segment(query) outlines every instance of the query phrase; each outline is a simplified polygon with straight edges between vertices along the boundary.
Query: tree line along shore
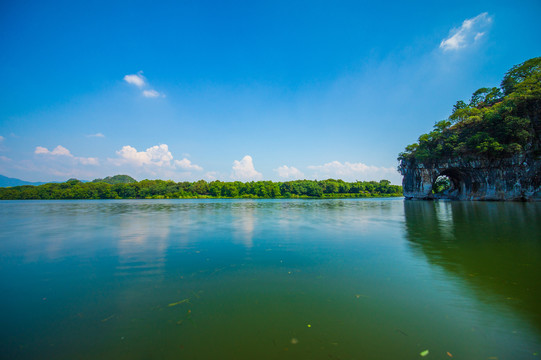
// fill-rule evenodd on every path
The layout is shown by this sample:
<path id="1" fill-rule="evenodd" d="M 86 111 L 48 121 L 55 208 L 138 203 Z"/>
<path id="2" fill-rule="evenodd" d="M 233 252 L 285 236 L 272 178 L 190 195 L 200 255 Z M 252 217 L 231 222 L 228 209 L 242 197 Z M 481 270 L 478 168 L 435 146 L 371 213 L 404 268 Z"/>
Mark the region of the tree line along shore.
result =
<path id="1" fill-rule="evenodd" d="M 283 182 L 261 181 L 242 182 L 238 181 L 230 182 L 217 181 L 208 182 L 204 180 L 193 182 L 179 182 L 160 180 L 146 180 L 138 181 L 126 175 L 119 175 L 102 179 L 97 179 L 91 182 L 83 182 L 76 179 L 71 179 L 63 183 L 50 183 L 37 186 L 27 185 L 12 187 L 0 188 L 0 200 L 29 200 L 33 199 L 44 200 L 71 199 L 164 199 L 195 198 L 351 198 L 378 197 L 389 197 L 402 196 L 402 186 L 393 185 L 387 180 L 346 182 L 342 180 L 329 179 L 320 181 L 314 180 L 299 180 Z"/>

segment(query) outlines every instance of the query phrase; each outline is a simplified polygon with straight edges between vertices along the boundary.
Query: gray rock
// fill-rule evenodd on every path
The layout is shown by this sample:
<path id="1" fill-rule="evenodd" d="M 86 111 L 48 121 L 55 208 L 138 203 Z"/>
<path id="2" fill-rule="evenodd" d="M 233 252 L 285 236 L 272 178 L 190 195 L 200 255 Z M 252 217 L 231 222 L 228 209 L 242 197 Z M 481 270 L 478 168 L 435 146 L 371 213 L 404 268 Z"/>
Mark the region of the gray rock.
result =
<path id="1" fill-rule="evenodd" d="M 453 158 L 427 161 L 422 163 L 409 160 L 402 160 L 398 168 L 399 172 L 403 175 L 403 194 L 408 199 L 427 199 L 477 200 L 498 201 L 541 201 L 541 160 L 523 155 L 517 155 L 509 158 L 494 160 L 479 158 Z M 437 178 L 443 175 L 448 176 L 452 183 L 452 188 L 437 194 L 432 193 L 433 185 Z"/>

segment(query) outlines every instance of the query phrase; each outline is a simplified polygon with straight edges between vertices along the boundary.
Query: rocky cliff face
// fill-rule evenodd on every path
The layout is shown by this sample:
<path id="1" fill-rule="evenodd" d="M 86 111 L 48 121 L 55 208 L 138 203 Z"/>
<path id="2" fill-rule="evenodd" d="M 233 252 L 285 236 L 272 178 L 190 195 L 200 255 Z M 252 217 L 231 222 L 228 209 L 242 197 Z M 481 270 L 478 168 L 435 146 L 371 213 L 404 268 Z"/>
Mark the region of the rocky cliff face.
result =
<path id="1" fill-rule="evenodd" d="M 404 196 L 408 199 L 434 199 L 443 198 L 457 200 L 496 200 L 527 201 L 541 201 L 541 160 L 523 155 L 519 155 L 509 158 L 496 160 L 455 158 L 422 163 L 409 160 L 402 160 L 399 167 L 399 171 L 403 176 L 403 188 Z M 432 190 L 436 179 L 441 176 L 447 176 L 451 182 L 451 188 L 435 195 Z"/>

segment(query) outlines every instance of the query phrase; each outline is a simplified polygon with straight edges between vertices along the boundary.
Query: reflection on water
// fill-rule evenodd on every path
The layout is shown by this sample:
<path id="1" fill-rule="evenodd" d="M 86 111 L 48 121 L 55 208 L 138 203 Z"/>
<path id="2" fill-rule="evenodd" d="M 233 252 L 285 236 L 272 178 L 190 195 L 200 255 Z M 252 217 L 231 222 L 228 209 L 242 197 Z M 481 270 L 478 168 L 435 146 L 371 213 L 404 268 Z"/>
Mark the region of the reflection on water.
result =
<path id="1" fill-rule="evenodd" d="M 253 244 L 253 235 L 255 227 L 255 223 L 256 219 L 255 215 L 256 209 L 256 205 L 254 201 L 250 201 L 242 204 L 237 204 L 232 207 L 233 221 L 233 226 L 235 234 L 235 238 L 241 243 L 248 249 L 252 248 Z"/>
<path id="2" fill-rule="evenodd" d="M 424 255 L 429 262 L 445 269 L 447 273 L 457 277 L 471 288 L 482 301 L 492 305 L 499 304 L 512 307 L 522 312 L 525 317 L 541 330 L 541 313 L 540 309 L 541 289 L 541 205 L 533 203 L 523 203 L 433 202 L 405 201 L 404 205 L 407 237 L 415 251 Z"/>
<path id="3" fill-rule="evenodd" d="M 541 204 L 414 202 L 398 199 L 351 199 L 343 200 L 262 200 L 0 201 L 0 290 L 3 295 L 0 301 L 0 352 L 2 358 L 17 359 L 53 358 L 58 359 L 380 359 L 417 358 L 428 349 L 430 358 L 449 358 L 448 353 L 463 359 L 530 359 L 541 352 L 540 268 Z"/>
<path id="4" fill-rule="evenodd" d="M 165 263 L 165 254 L 169 244 L 170 226 L 172 221 L 172 217 L 171 213 L 166 211 L 157 216 L 151 211 L 140 213 L 138 215 L 138 221 L 134 222 L 132 218 L 133 214 L 126 214 L 121 206 L 118 212 L 114 212 L 119 215 L 117 234 L 112 234 L 111 239 L 117 239 L 118 249 L 118 264 L 117 269 L 120 275 L 130 271 L 142 272 L 144 274 L 162 273 Z"/>

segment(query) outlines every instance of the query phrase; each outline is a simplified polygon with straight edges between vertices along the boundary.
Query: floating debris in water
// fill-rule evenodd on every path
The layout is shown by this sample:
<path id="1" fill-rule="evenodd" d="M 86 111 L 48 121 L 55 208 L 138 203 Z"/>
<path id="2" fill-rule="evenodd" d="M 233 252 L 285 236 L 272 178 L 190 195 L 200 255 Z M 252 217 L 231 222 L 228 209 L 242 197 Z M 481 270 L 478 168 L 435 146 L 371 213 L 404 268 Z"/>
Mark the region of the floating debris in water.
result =
<path id="1" fill-rule="evenodd" d="M 453 357 L 453 355 L 449 352 L 445 353 L 450 357 Z"/>
<path id="2" fill-rule="evenodd" d="M 410 336 L 407 334 L 403 331 L 399 329 L 396 329 L 396 333 L 397 332 L 405 336 Z"/>
<path id="3" fill-rule="evenodd" d="M 294 345 L 298 344 L 299 340 L 296 338 L 292 338 L 290 342 L 292 342 L 290 343 Z"/>
<path id="4" fill-rule="evenodd" d="M 428 355 L 429 354 L 429 350 L 427 350 L 429 349 L 425 350 L 421 352 L 420 351 L 420 356 L 424 357 Z"/>
<path id="5" fill-rule="evenodd" d="M 311 324 L 307 324 L 307 327 L 310 328 L 311 328 Z"/>
<path id="6" fill-rule="evenodd" d="M 114 314 L 106 318 L 101 320 L 101 322 L 106 322 L 111 319 L 116 315 Z"/>
<path id="7" fill-rule="evenodd" d="M 184 299 L 180 301 L 168 304 L 168 307 L 171 307 L 179 305 L 185 303 L 189 303 L 190 299 L 191 298 L 187 298 L 185 299 Z"/>

